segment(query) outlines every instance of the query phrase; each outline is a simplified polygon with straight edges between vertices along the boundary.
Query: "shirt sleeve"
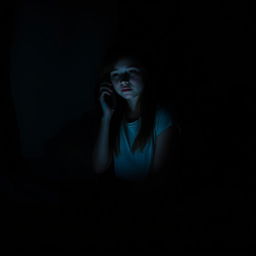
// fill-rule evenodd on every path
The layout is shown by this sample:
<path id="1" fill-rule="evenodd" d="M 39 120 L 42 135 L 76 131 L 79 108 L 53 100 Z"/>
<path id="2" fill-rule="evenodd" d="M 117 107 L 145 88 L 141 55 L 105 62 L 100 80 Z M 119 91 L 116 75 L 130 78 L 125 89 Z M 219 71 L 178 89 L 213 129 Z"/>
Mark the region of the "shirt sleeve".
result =
<path id="1" fill-rule="evenodd" d="M 173 125 L 173 123 L 171 115 L 169 111 L 165 109 L 162 108 L 157 111 L 156 120 L 156 136 L 157 136 L 163 131 L 169 127 Z"/>

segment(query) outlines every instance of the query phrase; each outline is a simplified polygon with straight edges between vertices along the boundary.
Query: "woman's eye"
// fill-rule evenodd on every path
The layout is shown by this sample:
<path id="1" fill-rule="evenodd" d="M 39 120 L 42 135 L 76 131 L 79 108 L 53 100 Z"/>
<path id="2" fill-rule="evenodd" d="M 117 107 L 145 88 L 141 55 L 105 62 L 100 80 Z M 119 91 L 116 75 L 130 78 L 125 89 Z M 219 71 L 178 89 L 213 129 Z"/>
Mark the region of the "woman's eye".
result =
<path id="1" fill-rule="evenodd" d="M 139 70 L 135 69 L 131 69 L 130 71 L 129 69 L 129 72 L 135 74 L 139 73 Z"/>
<path id="2" fill-rule="evenodd" d="M 113 73 L 112 72 L 111 77 L 113 77 L 113 78 L 118 76 L 118 74 L 117 73 Z"/>

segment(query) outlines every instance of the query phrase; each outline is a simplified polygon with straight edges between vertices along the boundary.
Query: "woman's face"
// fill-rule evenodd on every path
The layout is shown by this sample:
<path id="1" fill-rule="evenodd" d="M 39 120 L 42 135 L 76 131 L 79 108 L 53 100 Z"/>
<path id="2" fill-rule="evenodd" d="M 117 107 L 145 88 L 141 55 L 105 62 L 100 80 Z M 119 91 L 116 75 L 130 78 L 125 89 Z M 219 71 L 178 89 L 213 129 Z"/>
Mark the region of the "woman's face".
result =
<path id="1" fill-rule="evenodd" d="M 118 94 L 123 98 L 128 100 L 131 99 L 136 98 L 142 93 L 144 86 L 142 73 L 142 69 L 136 62 L 131 59 L 127 58 L 123 58 L 123 59 L 118 60 L 114 65 L 113 69 L 110 74 L 111 81 L 116 92 Z"/>

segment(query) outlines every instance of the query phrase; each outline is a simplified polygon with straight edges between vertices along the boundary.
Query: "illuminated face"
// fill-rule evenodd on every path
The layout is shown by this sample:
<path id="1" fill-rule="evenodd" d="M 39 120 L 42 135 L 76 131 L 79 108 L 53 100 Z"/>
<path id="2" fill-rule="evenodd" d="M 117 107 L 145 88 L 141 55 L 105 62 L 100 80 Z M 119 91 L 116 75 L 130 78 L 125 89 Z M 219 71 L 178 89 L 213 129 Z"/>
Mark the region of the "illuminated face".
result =
<path id="1" fill-rule="evenodd" d="M 138 98 L 141 93 L 142 93 L 144 86 L 142 72 L 142 68 L 137 65 L 136 62 L 131 59 L 127 58 L 123 58 L 116 62 L 114 65 L 112 72 L 110 73 L 110 77 L 114 88 L 117 94 L 118 94 L 123 98 L 128 100 L 131 99 Z"/>

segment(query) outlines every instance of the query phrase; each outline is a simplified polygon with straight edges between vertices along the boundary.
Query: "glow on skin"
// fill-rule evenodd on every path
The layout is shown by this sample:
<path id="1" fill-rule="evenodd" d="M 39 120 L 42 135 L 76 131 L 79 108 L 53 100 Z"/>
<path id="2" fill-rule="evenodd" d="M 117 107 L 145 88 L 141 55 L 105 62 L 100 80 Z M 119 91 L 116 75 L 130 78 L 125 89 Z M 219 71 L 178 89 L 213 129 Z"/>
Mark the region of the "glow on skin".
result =
<path id="1" fill-rule="evenodd" d="M 136 63 L 132 59 L 126 58 L 120 60 L 116 62 L 112 71 L 110 74 L 111 79 L 115 92 L 127 101 L 129 109 L 129 116 L 136 116 L 140 114 L 139 98 L 143 90 L 144 86 L 142 75 L 142 68 L 138 67 Z M 125 88 L 129 88 L 131 90 L 125 91 L 121 90 Z"/>

